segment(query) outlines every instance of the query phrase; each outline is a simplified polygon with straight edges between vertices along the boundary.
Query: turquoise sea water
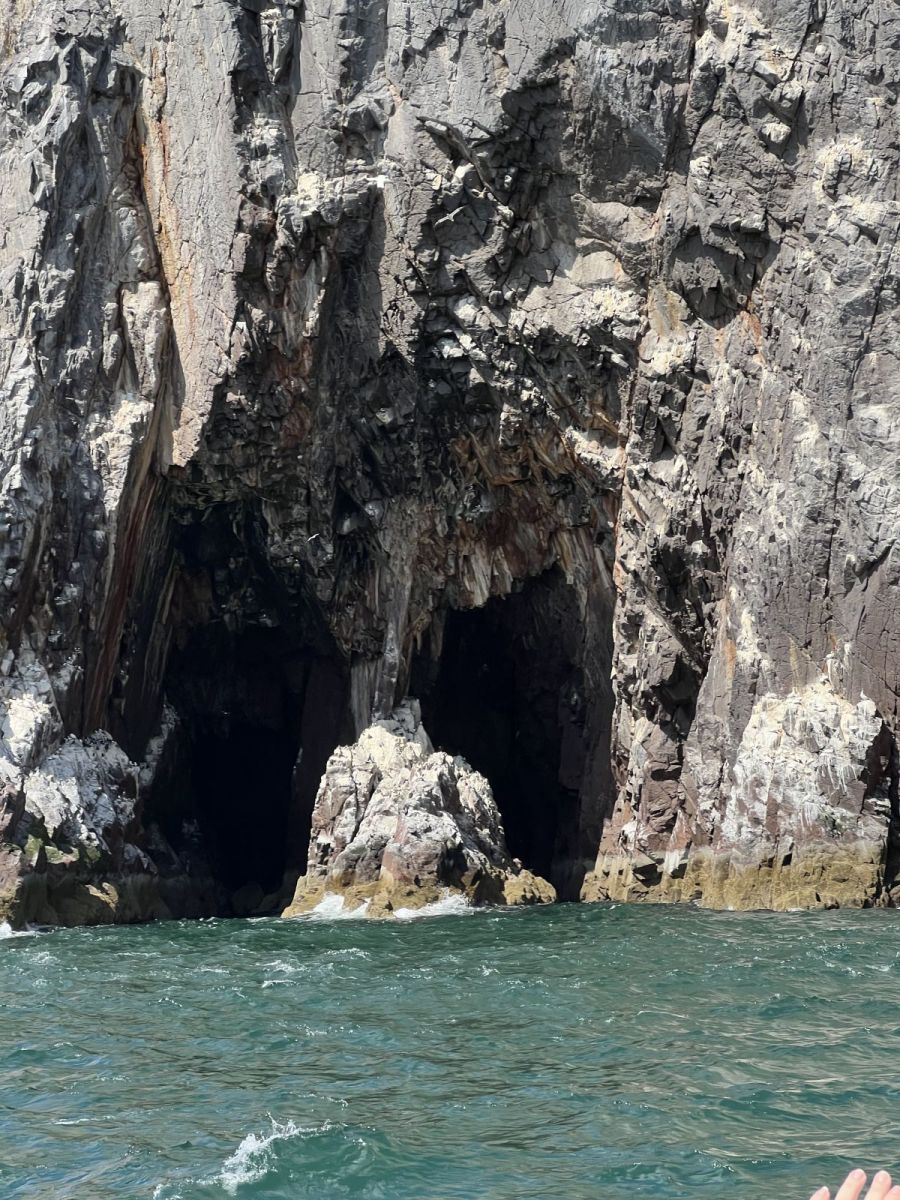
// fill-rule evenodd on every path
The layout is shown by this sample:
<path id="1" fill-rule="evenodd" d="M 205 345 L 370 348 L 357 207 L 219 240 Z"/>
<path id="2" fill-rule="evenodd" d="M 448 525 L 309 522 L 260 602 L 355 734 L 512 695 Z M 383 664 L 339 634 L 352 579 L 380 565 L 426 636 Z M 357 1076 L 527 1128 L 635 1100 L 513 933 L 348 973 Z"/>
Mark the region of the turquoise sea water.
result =
<path id="1" fill-rule="evenodd" d="M 900 914 L 893 912 L 794 914 L 714 914 L 688 909 L 562 906 L 541 910 L 432 917 L 409 922 L 325 921 L 220 921 L 39 933 L 0 940 L 0 1198 L 207 1200 L 215 1198 L 418 1200 L 650 1198 L 806 1200 L 815 1184 L 837 1181 L 850 1165 L 900 1167 Z"/>

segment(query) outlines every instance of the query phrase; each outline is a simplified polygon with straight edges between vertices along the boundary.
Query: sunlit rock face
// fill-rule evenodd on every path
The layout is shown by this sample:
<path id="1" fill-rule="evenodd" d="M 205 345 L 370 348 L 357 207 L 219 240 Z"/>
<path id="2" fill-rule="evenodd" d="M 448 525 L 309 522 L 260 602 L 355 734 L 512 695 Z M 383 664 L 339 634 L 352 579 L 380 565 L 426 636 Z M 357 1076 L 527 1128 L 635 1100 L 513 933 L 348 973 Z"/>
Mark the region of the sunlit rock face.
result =
<path id="1" fill-rule="evenodd" d="M 543 0 L 425 5 L 396 0 L 337 3 L 16 0 L 0 14 L 0 797 L 0 919 L 77 921 L 281 909 L 305 869 L 314 801 L 331 754 L 414 695 L 438 749 L 461 755 L 490 780 L 513 854 L 566 898 L 698 899 L 706 903 L 774 906 L 887 901 L 900 855 L 897 779 L 898 283 L 897 20 L 867 2 Z"/>

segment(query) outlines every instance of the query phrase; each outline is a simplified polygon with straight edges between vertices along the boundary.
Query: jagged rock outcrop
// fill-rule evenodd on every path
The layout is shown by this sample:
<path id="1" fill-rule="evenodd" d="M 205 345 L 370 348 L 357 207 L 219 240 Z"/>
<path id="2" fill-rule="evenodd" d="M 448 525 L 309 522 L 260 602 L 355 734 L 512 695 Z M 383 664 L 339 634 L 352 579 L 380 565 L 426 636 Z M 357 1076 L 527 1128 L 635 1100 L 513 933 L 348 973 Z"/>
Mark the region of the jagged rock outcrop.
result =
<path id="1" fill-rule="evenodd" d="M 422 725 L 419 707 L 412 701 L 366 729 L 353 746 L 338 748 L 329 760 L 315 801 L 306 873 L 299 881 L 291 904 L 283 915 L 291 916 L 312 910 L 329 893 L 366 905 L 367 916 L 381 916 L 403 907 L 416 908 L 455 893 L 475 904 L 519 904 L 552 902 L 556 898 L 554 889 L 511 857 L 489 782 L 461 758 L 435 751 Z"/>
<path id="2" fill-rule="evenodd" d="M 861 0 L 466 0 L 428 7 L 403 0 L 203 0 L 142 5 L 133 0 L 25 0 L 0 14 L 0 742 L 0 918 L 65 920 L 68 890 L 110 887 L 97 912 L 115 918 L 276 907 L 304 868 L 314 797 L 330 754 L 413 693 L 434 741 L 489 776 L 513 852 L 567 898 L 635 897 L 771 905 L 888 902 L 900 859 L 897 723 L 900 384 L 897 379 L 899 41 L 893 11 Z"/>

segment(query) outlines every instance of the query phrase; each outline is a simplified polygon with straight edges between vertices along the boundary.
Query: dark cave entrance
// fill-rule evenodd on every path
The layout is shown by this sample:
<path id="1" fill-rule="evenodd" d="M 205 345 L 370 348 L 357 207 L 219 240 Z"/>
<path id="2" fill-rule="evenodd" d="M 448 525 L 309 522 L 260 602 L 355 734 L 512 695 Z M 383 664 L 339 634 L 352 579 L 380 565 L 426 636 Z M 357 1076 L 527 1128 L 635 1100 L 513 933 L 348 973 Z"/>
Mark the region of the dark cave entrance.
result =
<path id="1" fill-rule="evenodd" d="M 243 889 L 258 887 L 264 897 L 280 890 L 286 866 L 286 842 L 294 765 L 299 745 L 285 728 L 269 729 L 247 722 L 232 720 L 218 729 L 196 729 L 190 743 L 191 784 L 197 800 L 197 816 L 202 836 L 218 878 L 231 896 Z"/>
<path id="2" fill-rule="evenodd" d="M 592 831 L 585 828 L 581 791 L 588 751 L 586 725 L 587 709 L 581 663 L 584 633 L 575 597 L 559 573 L 554 571 L 529 582 L 517 593 L 487 602 L 481 609 L 447 612 L 439 647 L 427 648 L 414 665 L 410 691 L 421 698 L 425 726 L 437 747 L 463 756 L 490 781 L 502 815 L 511 854 L 555 885 L 561 899 L 577 899 L 585 868 L 596 849 Z"/>
<path id="3" fill-rule="evenodd" d="M 250 627 L 231 633 L 219 622 L 194 630 L 183 647 L 172 652 L 166 689 L 181 722 L 179 761 L 169 775 L 172 785 L 154 804 L 154 815 L 170 844 L 198 869 L 210 872 L 219 890 L 221 915 L 247 915 L 278 911 L 287 902 L 297 877 L 305 870 L 311 816 L 317 785 L 331 751 L 345 735 L 347 677 L 341 662 L 294 644 L 281 627 Z"/>
<path id="4" fill-rule="evenodd" d="M 180 796 L 173 812 L 160 814 L 163 831 L 179 853 L 195 842 L 195 854 L 186 857 L 210 872 L 222 894 L 221 906 L 227 914 L 257 907 L 282 887 L 288 856 L 288 827 L 294 787 L 294 768 L 300 748 L 300 727 L 293 699 L 296 688 L 295 673 L 283 635 L 278 629 L 249 628 L 239 633 L 230 632 L 221 621 L 195 629 L 170 658 L 167 693 L 181 720 L 180 753 L 175 775 Z"/>
<path id="5" fill-rule="evenodd" d="M 211 505 L 181 527 L 176 541 L 181 565 L 169 610 L 170 644 L 162 690 L 178 717 L 177 732 L 148 804 L 147 823 L 156 825 L 176 857 L 171 870 L 185 872 L 198 886 L 196 908 L 240 916 L 279 911 L 289 899 L 297 878 L 305 871 L 312 812 L 317 787 L 330 753 L 349 734 L 349 669 L 304 592 L 291 595 L 269 565 L 265 550 L 265 523 L 256 505 Z"/>

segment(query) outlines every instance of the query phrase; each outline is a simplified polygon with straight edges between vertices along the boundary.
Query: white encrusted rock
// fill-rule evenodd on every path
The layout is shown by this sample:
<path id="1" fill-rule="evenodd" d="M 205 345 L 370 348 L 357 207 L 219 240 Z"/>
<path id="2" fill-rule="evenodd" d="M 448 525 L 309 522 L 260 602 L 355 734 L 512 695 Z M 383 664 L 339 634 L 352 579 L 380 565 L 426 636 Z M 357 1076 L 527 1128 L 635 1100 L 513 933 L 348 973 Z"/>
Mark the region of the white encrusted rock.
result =
<path id="1" fill-rule="evenodd" d="M 315 801 L 306 877 L 301 879 L 288 915 L 311 908 L 327 892 L 378 897 L 373 912 L 389 911 L 399 895 L 406 906 L 427 902 L 446 888 L 462 892 L 475 902 L 520 903 L 554 900 L 552 886 L 525 871 L 508 851 L 501 818 L 489 782 L 461 757 L 434 750 L 423 727 L 418 702 L 409 699 L 388 718 L 369 725 L 354 745 L 337 748 L 328 763 Z"/>

